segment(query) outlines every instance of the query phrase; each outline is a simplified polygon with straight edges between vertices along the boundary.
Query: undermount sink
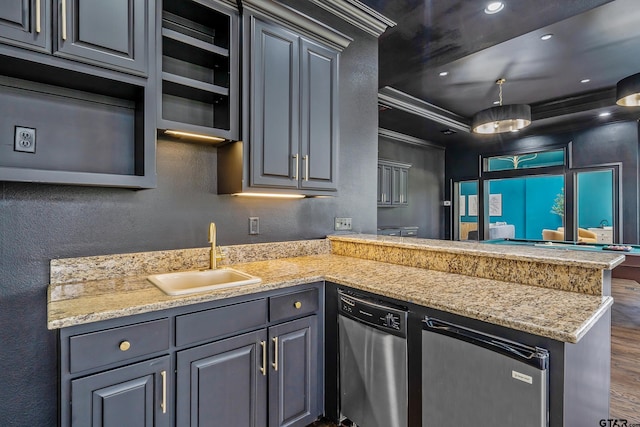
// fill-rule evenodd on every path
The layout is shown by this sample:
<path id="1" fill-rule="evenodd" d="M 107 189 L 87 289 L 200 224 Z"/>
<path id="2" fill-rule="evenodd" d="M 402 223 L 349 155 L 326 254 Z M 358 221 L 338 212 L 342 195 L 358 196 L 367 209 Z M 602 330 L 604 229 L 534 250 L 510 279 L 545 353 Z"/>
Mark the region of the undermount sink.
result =
<path id="1" fill-rule="evenodd" d="M 208 291 L 218 289 L 242 286 L 261 282 L 260 278 L 229 268 L 189 271 L 161 274 L 148 276 L 147 279 L 168 295 L 180 295 Z"/>

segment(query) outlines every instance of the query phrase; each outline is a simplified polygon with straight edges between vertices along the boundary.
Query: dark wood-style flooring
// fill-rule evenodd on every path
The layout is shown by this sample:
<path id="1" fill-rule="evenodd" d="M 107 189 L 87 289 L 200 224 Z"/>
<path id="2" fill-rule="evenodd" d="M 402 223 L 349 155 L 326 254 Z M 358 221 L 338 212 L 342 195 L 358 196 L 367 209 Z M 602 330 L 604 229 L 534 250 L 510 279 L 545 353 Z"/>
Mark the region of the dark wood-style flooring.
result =
<path id="1" fill-rule="evenodd" d="M 614 298 L 614 303 L 612 311 L 612 331 L 611 344 L 612 348 L 611 377 L 610 418 L 627 420 L 628 424 L 640 424 L 640 285 L 637 281 L 622 279 L 612 279 L 612 294 Z M 319 421 L 310 425 L 309 427 L 339 427 L 332 423 L 324 421 Z"/>
<path id="2" fill-rule="evenodd" d="M 612 279 L 612 293 L 614 300 L 612 312 L 612 336 L 611 340 L 612 352 L 610 413 L 611 418 L 626 419 L 629 424 L 640 423 L 640 284 L 634 280 Z"/>

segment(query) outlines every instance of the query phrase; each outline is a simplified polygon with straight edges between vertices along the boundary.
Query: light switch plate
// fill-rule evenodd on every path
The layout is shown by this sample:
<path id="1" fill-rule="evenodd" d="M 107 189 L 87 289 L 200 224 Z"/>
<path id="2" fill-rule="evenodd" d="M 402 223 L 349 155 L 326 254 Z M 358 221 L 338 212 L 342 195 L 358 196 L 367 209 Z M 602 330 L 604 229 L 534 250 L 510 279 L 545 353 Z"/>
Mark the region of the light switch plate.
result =
<path id="1" fill-rule="evenodd" d="M 249 217 L 249 235 L 256 235 L 260 234 L 259 227 L 259 217 Z"/>

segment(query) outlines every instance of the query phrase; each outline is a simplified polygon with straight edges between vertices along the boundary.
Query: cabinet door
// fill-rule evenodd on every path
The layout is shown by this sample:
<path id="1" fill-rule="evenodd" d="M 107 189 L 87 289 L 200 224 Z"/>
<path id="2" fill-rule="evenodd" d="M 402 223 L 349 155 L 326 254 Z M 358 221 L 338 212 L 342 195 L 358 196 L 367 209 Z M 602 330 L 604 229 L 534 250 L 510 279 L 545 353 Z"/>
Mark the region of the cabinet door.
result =
<path id="1" fill-rule="evenodd" d="M 388 165 L 382 164 L 378 164 L 378 205 L 391 205 L 391 183 L 392 167 Z"/>
<path id="2" fill-rule="evenodd" d="M 258 331 L 185 350 L 177 353 L 177 405 L 176 424 L 181 427 L 229 426 L 240 427 L 253 427 L 264 426 L 266 418 L 266 393 L 267 389 L 266 362 L 267 355 L 266 330 Z"/>
<path id="3" fill-rule="evenodd" d="M 147 71 L 148 25 L 155 9 L 154 0 L 54 0 L 58 8 L 57 37 L 57 45 L 54 54 L 68 58 L 75 59 L 119 70 L 145 75 Z"/>
<path id="4" fill-rule="evenodd" d="M 270 343 L 273 349 L 269 379 L 269 427 L 293 426 L 306 426 L 318 418 L 318 389 L 317 318 L 313 315 L 269 328 Z"/>
<path id="5" fill-rule="evenodd" d="M 50 39 L 47 35 L 50 33 L 51 11 L 49 0 L 3 0 L 0 9 L 0 42 L 6 43 L 38 50 L 50 51 Z"/>
<path id="6" fill-rule="evenodd" d="M 170 356 L 165 356 L 144 362 L 138 363 L 77 379 L 71 382 L 72 419 L 71 427 L 167 427 L 171 425 L 172 414 L 169 407 L 171 384 Z"/>
<path id="7" fill-rule="evenodd" d="M 251 144 L 251 184 L 257 186 L 297 188 L 301 161 L 299 150 L 299 37 L 280 27 L 260 21 L 252 17 L 251 22 L 251 91 L 252 109 L 250 130 Z"/>
<path id="8" fill-rule="evenodd" d="M 338 103 L 338 52 L 302 39 L 301 46 L 301 129 L 301 180 L 299 185 L 303 188 L 329 190 L 335 190 L 337 185 L 337 155 L 338 123 L 339 117 L 337 109 Z"/>
<path id="9" fill-rule="evenodd" d="M 400 167 L 393 167 L 393 179 L 392 177 L 393 184 L 393 199 L 392 203 L 395 205 L 408 205 L 408 169 Z"/>

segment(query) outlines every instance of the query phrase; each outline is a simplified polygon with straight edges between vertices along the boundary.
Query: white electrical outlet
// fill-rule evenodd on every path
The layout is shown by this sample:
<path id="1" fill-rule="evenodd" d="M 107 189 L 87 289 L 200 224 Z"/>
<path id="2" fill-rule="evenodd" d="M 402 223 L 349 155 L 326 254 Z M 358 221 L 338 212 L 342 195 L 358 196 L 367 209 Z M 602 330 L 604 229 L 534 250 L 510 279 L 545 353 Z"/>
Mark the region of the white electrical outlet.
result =
<path id="1" fill-rule="evenodd" d="M 14 151 L 21 152 L 31 153 L 35 153 L 36 135 L 36 130 L 33 128 L 29 128 L 25 127 L 15 126 Z"/>
<path id="2" fill-rule="evenodd" d="M 352 218 L 348 217 L 335 217 L 334 228 L 334 230 L 339 231 L 347 231 L 352 230 Z"/>

